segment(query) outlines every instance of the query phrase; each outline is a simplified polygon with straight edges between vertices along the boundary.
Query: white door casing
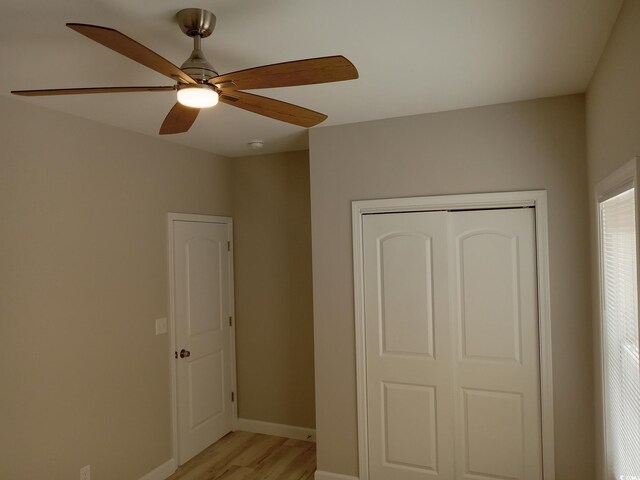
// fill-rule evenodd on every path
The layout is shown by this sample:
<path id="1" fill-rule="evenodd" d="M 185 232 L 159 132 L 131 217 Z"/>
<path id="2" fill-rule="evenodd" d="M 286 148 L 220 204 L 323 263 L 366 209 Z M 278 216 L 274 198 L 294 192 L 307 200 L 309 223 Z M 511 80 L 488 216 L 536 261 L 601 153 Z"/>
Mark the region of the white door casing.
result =
<path id="1" fill-rule="evenodd" d="M 514 478 L 535 479 L 554 479 L 553 430 L 546 241 L 546 196 L 542 191 L 353 202 L 360 469 L 360 479 Z M 535 207 L 530 209 L 446 213 L 444 209 Z M 372 316 L 380 320 L 374 328 L 364 321 Z M 416 213 L 392 215 L 391 211 Z M 421 414 L 406 415 L 413 408 Z"/>
<path id="2" fill-rule="evenodd" d="M 232 394 L 235 390 L 235 356 L 234 347 L 232 259 L 231 255 L 232 223 L 230 218 L 195 215 L 169 214 L 170 312 L 172 338 L 174 401 L 174 454 L 178 464 L 182 464 L 232 430 L 237 419 L 236 403 L 232 401 Z"/>

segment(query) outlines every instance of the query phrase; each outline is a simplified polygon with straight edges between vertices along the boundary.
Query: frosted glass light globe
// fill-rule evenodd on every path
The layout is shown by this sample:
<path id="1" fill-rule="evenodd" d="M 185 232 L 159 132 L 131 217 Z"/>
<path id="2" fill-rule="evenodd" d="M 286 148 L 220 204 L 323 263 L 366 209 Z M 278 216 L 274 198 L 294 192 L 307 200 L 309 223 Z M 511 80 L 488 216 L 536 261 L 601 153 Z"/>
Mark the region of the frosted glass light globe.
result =
<path id="1" fill-rule="evenodd" d="M 215 106 L 218 102 L 219 97 L 217 92 L 211 86 L 205 85 L 189 85 L 178 89 L 177 96 L 178 102 L 188 107 L 195 108 L 209 108 Z"/>

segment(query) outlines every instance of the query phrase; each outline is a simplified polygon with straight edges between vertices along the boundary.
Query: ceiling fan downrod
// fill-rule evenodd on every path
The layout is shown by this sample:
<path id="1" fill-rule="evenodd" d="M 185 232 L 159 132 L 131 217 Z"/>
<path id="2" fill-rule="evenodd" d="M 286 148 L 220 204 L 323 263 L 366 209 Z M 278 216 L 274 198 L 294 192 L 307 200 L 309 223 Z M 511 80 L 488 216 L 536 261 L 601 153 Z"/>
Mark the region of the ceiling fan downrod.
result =
<path id="1" fill-rule="evenodd" d="M 201 49 L 201 39 L 209 36 L 213 32 L 216 22 L 216 16 L 211 12 L 203 9 L 193 8 L 188 8 L 178 12 L 176 16 L 178 24 L 185 35 L 193 38 L 194 42 L 194 47 L 190 57 L 182 64 L 181 69 L 187 74 L 199 83 L 206 83 L 210 78 L 217 77 L 219 74 L 204 55 Z"/>

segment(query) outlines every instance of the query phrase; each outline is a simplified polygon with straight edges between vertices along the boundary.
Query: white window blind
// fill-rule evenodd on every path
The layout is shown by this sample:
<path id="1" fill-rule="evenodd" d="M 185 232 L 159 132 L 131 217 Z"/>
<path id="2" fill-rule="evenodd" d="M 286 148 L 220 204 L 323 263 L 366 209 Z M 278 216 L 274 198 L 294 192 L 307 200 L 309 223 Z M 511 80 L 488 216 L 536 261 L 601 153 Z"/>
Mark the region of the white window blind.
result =
<path id="1" fill-rule="evenodd" d="M 602 334 L 603 338 L 605 405 L 605 425 L 607 440 L 607 460 L 608 478 L 618 480 L 640 480 L 640 378 L 638 334 L 637 281 L 635 207 L 635 190 L 631 188 L 600 203 L 601 248 L 603 316 Z"/>

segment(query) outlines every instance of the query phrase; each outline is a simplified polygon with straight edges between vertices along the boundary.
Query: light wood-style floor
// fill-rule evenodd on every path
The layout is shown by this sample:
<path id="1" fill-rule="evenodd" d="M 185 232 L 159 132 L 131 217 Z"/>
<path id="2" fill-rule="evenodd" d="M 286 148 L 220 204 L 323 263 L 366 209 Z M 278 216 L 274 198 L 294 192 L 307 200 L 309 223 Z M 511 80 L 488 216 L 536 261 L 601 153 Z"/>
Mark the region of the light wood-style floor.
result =
<path id="1" fill-rule="evenodd" d="M 312 480 L 316 467 L 316 452 L 315 443 L 259 434 L 238 431 L 230 433 L 182 466 L 168 480 Z"/>

